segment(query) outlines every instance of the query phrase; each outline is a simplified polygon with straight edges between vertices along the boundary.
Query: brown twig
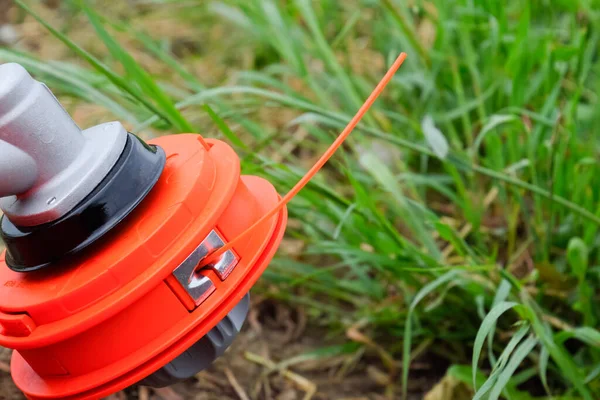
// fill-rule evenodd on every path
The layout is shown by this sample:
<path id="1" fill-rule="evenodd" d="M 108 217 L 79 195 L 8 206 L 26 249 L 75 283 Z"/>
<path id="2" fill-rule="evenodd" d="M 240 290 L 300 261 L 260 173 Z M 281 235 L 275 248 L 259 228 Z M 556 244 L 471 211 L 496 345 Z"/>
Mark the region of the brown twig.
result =
<path id="1" fill-rule="evenodd" d="M 250 399 L 235 377 L 231 370 L 229 368 L 225 368 L 224 371 L 227 378 L 230 384 L 240 399 L 241 400 L 250 400 Z"/>
<path id="2" fill-rule="evenodd" d="M 270 370 L 267 372 L 280 372 L 283 376 L 296 384 L 301 389 L 305 391 L 305 395 L 303 400 L 310 400 L 317 393 L 317 386 L 313 382 L 302 376 L 288 370 L 278 370 L 276 364 L 272 361 L 250 352 L 245 352 L 245 358 L 250 361 L 263 366 Z"/>
<path id="3" fill-rule="evenodd" d="M 10 373 L 10 367 L 6 362 L 0 361 L 0 371 L 7 373 Z"/>
<path id="4" fill-rule="evenodd" d="M 149 400 L 149 390 L 147 387 L 143 386 L 142 385 L 139 389 L 139 395 L 138 393 L 139 400 Z"/>
<path id="5" fill-rule="evenodd" d="M 574 327 L 558 318 L 554 316 L 546 314 L 542 314 L 542 319 L 558 329 L 566 331 L 570 331 L 574 329 Z"/>
<path id="6" fill-rule="evenodd" d="M 364 344 L 368 347 L 376 351 L 384 365 L 388 368 L 389 373 L 392 378 L 397 376 L 397 369 L 396 364 L 394 359 L 383 347 L 376 343 L 370 338 L 359 330 L 360 328 L 357 324 L 347 329 L 346 334 L 347 337 L 355 342 Z"/>

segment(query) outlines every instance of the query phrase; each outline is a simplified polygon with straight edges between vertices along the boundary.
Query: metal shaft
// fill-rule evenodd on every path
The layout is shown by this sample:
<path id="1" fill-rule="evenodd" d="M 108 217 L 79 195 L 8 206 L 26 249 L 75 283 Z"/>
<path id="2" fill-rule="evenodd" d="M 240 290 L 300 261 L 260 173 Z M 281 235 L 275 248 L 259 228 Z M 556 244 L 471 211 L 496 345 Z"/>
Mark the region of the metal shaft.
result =
<path id="1" fill-rule="evenodd" d="M 5 163 L 11 162 L 16 169 L 22 166 L 30 173 L 26 164 L 31 162 L 32 157 L 36 165 L 43 167 L 37 169 L 36 180 L 26 190 L 43 184 L 70 166 L 84 148 L 85 140 L 79 128 L 45 85 L 34 80 L 23 67 L 15 63 L 0 65 L 0 140 L 5 141 L 31 157 L 17 157 L 12 153 L 2 154 Z M 2 176 L 2 180 L 14 186 L 12 190 L 0 192 L 1 197 L 23 193 L 22 178 L 31 178 L 24 174 Z"/>
<path id="2" fill-rule="evenodd" d="M 38 176 L 38 169 L 32 157 L 18 148 L 7 142 L 0 140 L 0 197 L 23 193 L 30 189 L 36 183 Z"/>
<path id="3" fill-rule="evenodd" d="M 35 226 L 56 220 L 67 213 L 89 194 L 108 173 L 119 157 L 125 145 L 127 133 L 120 123 L 110 123 L 101 125 L 82 132 L 59 102 L 45 85 L 33 79 L 25 69 L 17 63 L 0 65 L 0 207 L 14 224 L 25 226 Z"/>

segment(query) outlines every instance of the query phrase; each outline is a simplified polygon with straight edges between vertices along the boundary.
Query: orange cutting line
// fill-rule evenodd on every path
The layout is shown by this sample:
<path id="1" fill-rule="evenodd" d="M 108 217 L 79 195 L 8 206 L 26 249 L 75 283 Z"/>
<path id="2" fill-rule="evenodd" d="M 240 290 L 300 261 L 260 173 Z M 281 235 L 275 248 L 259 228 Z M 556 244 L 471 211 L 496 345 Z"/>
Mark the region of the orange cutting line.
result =
<path id="1" fill-rule="evenodd" d="M 374 103 L 398 70 L 402 65 L 407 57 L 406 53 L 401 53 L 385 75 L 352 119 L 333 143 L 321 157 L 299 181 L 279 202 L 273 209 L 263 216 L 239 235 L 211 254 L 209 259 L 202 263 L 204 265 L 210 264 L 211 261 L 230 249 L 240 240 L 264 222 L 270 219 L 282 209 L 292 198 L 296 196 L 327 162 L 349 136 L 366 113 Z"/>

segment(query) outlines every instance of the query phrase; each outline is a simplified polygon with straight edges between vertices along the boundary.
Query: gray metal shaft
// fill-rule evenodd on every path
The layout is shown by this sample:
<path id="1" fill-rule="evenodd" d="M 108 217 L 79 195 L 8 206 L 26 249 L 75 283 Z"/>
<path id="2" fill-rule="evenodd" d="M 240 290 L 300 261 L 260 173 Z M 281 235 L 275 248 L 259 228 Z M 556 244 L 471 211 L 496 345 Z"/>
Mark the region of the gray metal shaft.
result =
<path id="1" fill-rule="evenodd" d="M 38 168 L 33 158 L 18 148 L 7 142 L 0 140 L 0 197 L 8 196 L 17 193 L 22 193 L 30 189 L 35 183 L 38 177 Z"/>
<path id="2" fill-rule="evenodd" d="M 45 85 L 33 79 L 22 66 L 12 63 L 0 65 L 0 207 L 13 223 L 23 226 L 33 226 L 53 221 L 66 214 L 90 193 L 108 173 L 119 157 L 124 147 L 127 135 L 120 123 L 108 123 L 82 132 L 55 97 Z"/>
<path id="3" fill-rule="evenodd" d="M 15 63 L 0 65 L 0 139 L 5 141 L 23 150 L 33 157 L 37 164 L 44 167 L 38 171 L 38 179 L 36 184 L 42 184 L 70 166 L 81 152 L 85 144 L 85 140 L 79 128 L 49 90 L 42 84 L 34 80 L 23 67 Z"/>

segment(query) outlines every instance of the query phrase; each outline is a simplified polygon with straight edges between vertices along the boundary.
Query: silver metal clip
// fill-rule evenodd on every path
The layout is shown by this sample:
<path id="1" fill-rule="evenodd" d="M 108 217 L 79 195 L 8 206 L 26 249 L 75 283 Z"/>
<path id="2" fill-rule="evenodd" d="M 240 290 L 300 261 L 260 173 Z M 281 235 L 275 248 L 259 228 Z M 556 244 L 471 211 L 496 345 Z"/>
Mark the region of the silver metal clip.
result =
<path id="1" fill-rule="evenodd" d="M 173 271 L 173 275 L 192 298 L 197 306 L 207 299 L 215 289 L 215 285 L 208 277 L 200 275 L 196 272 L 203 259 L 225 244 L 223 240 L 214 229 L 209 234 L 195 250 Z M 237 265 L 239 260 L 232 250 L 228 250 L 220 256 L 220 258 L 215 263 L 203 266 L 202 269 L 210 268 L 214 270 L 217 275 L 221 280 L 225 280 Z"/>

